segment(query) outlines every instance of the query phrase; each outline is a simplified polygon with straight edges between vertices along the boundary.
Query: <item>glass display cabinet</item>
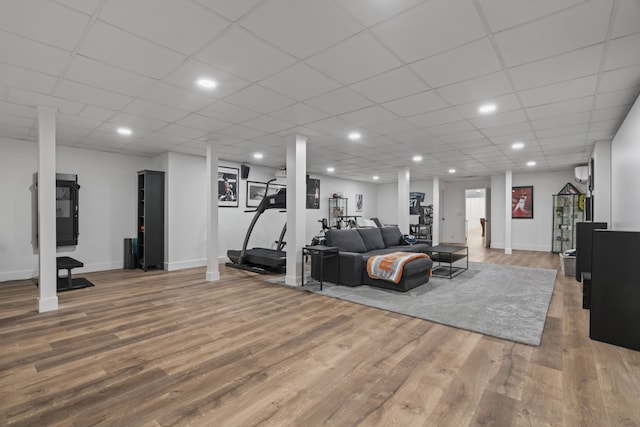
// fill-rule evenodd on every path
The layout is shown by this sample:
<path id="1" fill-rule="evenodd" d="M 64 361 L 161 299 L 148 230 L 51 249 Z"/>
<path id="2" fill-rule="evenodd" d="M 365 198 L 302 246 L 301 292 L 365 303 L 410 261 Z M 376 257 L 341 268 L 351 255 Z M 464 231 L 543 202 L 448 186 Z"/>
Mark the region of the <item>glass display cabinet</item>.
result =
<path id="1" fill-rule="evenodd" d="M 334 198 L 328 198 L 329 220 L 329 227 L 337 227 L 339 217 L 347 215 L 347 206 L 348 198 Z"/>
<path id="2" fill-rule="evenodd" d="M 583 207 L 580 203 L 584 203 L 584 195 L 580 194 L 559 194 L 553 196 L 553 217 L 552 250 L 553 253 L 561 253 L 565 251 L 576 247 L 576 223 L 583 221 Z"/>

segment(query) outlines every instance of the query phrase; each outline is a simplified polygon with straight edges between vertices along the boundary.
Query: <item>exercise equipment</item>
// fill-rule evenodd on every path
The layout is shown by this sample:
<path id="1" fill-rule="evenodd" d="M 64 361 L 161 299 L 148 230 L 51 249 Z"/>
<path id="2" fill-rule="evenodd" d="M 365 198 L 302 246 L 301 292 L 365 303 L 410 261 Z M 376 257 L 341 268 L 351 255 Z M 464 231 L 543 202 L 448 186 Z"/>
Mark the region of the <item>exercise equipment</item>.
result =
<path id="1" fill-rule="evenodd" d="M 269 184 L 276 179 L 268 180 L 265 190 L 265 195 L 256 209 L 244 212 L 255 212 L 244 240 L 243 246 L 241 250 L 227 250 L 227 256 L 231 262 L 226 263 L 227 266 L 265 274 L 269 272 L 278 272 L 283 270 L 286 266 L 286 252 L 283 250 L 286 243 L 283 241 L 286 230 L 286 222 L 281 232 L 277 245 L 276 249 L 264 248 L 253 248 L 247 249 L 248 242 L 258 219 L 267 209 L 286 209 L 286 188 L 282 188 L 275 194 L 268 195 Z"/>

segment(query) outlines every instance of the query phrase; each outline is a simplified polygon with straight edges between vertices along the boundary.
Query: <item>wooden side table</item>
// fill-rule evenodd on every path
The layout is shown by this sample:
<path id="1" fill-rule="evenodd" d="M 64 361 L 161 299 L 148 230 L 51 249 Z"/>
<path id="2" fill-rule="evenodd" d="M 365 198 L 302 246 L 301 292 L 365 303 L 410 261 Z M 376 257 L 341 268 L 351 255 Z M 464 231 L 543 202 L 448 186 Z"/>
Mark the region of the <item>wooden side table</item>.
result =
<path id="1" fill-rule="evenodd" d="M 332 247 L 321 245 L 308 245 L 302 248 L 302 265 L 305 266 L 305 256 L 316 257 L 320 260 L 320 290 L 323 290 L 323 272 L 324 260 L 336 257 L 337 259 L 337 284 L 339 284 L 339 271 L 340 267 L 339 258 L 339 249 L 336 247 Z M 304 287 L 304 267 L 301 282 L 301 286 Z"/>

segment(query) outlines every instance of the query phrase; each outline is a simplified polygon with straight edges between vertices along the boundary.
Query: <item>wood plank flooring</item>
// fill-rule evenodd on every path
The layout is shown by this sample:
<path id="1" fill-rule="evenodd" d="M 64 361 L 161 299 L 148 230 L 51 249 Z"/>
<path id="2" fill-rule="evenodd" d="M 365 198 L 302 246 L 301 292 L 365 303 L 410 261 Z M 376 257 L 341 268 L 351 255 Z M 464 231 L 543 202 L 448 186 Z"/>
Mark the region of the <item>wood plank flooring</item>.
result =
<path id="1" fill-rule="evenodd" d="M 266 277 L 221 266 L 221 282 L 205 282 L 202 268 L 174 272 L 123 270 L 86 274 L 96 287 L 59 294 L 59 312 L 36 314 L 37 289 L 33 281 L 0 282 L 0 425 L 23 426 L 91 425 L 138 426 L 188 425 L 217 426 L 477 426 L 640 426 L 640 353 L 588 339 L 588 310 L 582 310 L 580 285 L 571 277 L 558 276 L 540 348 L 527 346 L 268 283 Z M 559 269 L 559 256 L 547 253 L 516 251 L 511 255 L 474 246 L 470 250 L 472 261 Z"/>

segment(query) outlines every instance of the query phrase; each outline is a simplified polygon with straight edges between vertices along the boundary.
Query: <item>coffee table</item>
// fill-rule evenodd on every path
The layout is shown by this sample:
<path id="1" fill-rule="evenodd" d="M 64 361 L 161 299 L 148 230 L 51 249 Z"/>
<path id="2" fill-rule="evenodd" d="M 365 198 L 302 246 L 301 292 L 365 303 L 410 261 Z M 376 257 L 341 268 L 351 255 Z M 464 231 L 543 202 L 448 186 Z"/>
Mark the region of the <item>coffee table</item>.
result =
<path id="1" fill-rule="evenodd" d="M 437 245 L 429 248 L 428 252 L 434 264 L 432 271 L 432 276 L 437 277 L 441 277 L 451 279 L 462 273 L 464 271 L 468 270 L 468 246 L 442 245 Z M 453 266 L 454 262 L 466 260 L 466 267 Z"/>

